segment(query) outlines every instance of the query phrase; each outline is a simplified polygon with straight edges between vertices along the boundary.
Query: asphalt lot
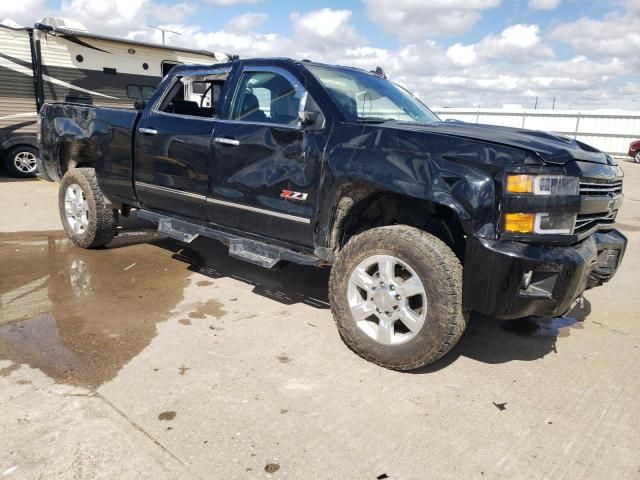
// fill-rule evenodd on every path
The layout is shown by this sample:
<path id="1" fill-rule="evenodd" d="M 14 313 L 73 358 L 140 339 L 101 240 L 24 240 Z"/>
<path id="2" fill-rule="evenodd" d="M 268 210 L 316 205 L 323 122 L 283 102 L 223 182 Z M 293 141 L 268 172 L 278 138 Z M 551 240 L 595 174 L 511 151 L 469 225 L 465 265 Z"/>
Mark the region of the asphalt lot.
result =
<path id="1" fill-rule="evenodd" d="M 229 258 L 221 244 L 200 239 L 188 247 L 144 230 L 133 219 L 108 249 L 88 251 L 72 247 L 63 234 L 57 212 L 57 185 L 35 180 L 0 180 L 0 478 L 203 478 L 381 479 L 478 478 L 568 479 L 585 478 L 640 478 L 640 298 L 637 273 L 640 269 L 640 166 L 624 162 L 626 199 L 618 223 L 631 240 L 621 270 L 609 285 L 587 292 L 585 308 L 567 318 L 536 322 L 505 322 L 474 315 L 459 345 L 439 363 L 416 373 L 397 373 L 369 364 L 350 352 L 339 339 L 327 303 L 327 271 L 290 265 L 275 273 Z"/>

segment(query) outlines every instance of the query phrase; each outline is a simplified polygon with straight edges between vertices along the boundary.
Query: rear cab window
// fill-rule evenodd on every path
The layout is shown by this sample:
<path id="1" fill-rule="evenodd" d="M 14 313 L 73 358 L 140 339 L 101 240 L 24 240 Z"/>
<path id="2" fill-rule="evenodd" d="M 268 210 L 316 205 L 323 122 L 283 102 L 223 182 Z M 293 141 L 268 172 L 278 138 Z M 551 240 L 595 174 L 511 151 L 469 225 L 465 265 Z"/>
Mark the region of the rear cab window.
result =
<path id="1" fill-rule="evenodd" d="M 229 76 L 230 69 L 220 69 L 205 74 L 177 76 L 167 93 L 155 109 L 160 112 L 176 115 L 212 118 L 218 118 L 222 107 L 219 100 L 222 89 Z"/>

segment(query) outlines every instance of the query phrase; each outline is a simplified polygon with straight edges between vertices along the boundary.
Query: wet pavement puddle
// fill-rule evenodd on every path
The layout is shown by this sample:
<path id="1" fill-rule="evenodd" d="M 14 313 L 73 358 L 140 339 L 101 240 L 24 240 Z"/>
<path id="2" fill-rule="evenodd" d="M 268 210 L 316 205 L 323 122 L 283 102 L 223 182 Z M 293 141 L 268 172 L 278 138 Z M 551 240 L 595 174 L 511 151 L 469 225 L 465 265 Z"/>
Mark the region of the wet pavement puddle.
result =
<path id="1" fill-rule="evenodd" d="M 198 239 L 188 246 L 151 232 L 124 231 L 104 249 L 87 250 L 74 246 L 62 231 L 0 233 L 0 359 L 37 368 L 57 382 L 95 388 L 115 377 L 121 368 L 142 351 L 156 335 L 156 324 L 176 315 L 178 325 L 187 328 L 197 322 L 220 318 L 227 314 L 222 303 L 209 297 L 206 301 L 183 303 L 186 288 L 216 290 L 215 279 L 225 277 L 250 285 L 253 293 L 285 305 L 301 303 L 322 309 L 329 308 L 327 294 L 328 270 L 290 265 L 282 272 L 273 272 L 229 257 L 225 246 L 218 242 Z M 237 317 L 234 322 L 257 318 L 259 313 Z M 190 278 L 195 272 L 208 277 L 191 283 Z M 209 325 L 210 330 L 225 330 L 220 325 Z"/>
<path id="2" fill-rule="evenodd" d="M 175 248 L 171 241 L 157 238 L 145 242 L 143 237 L 117 238 L 108 249 L 86 250 L 73 246 L 61 232 L 22 233 L 0 234 L 0 359 L 37 368 L 58 382 L 94 388 L 113 378 L 121 368 L 144 349 L 156 335 L 156 324 L 168 319 L 172 309 L 181 301 L 191 273 L 186 265 L 173 259 Z M 213 301 L 202 306 L 193 318 L 199 318 L 208 313 L 218 317 L 222 311 L 218 303 Z"/>

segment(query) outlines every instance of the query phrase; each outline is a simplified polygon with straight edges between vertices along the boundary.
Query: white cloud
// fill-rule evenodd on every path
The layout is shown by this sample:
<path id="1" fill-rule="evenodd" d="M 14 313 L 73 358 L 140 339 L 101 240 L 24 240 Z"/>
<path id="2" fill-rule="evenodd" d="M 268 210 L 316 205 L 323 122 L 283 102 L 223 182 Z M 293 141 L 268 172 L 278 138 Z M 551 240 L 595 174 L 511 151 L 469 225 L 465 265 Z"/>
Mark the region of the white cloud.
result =
<path id="1" fill-rule="evenodd" d="M 267 14 L 258 12 L 246 12 L 246 13 L 236 16 L 230 19 L 224 29 L 226 30 L 237 33 L 249 32 L 258 28 L 269 18 Z"/>
<path id="2" fill-rule="evenodd" d="M 6 0 L 0 2 L 0 19 L 9 20 L 21 26 L 32 26 L 35 22 L 48 14 L 48 9 L 45 4 L 44 0 Z"/>
<path id="3" fill-rule="evenodd" d="M 577 53 L 588 55 L 615 56 L 636 58 L 640 49 L 640 31 L 638 27 L 640 20 L 640 1 L 632 5 L 628 2 L 631 7 L 638 8 L 637 12 L 629 10 L 626 14 L 615 12 L 608 14 L 601 20 L 583 17 L 574 22 L 564 23 L 557 26 L 551 31 L 550 38 L 569 44 Z M 640 73 L 639 69 L 634 73 Z"/>
<path id="4" fill-rule="evenodd" d="M 454 35 L 466 32 L 481 18 L 481 12 L 488 9 L 497 7 L 501 0 L 431 0 L 427 2 L 420 0 L 363 0 L 367 9 L 368 16 L 383 29 L 395 34 L 400 38 L 406 41 L 415 41 L 442 35 Z"/>
<path id="5" fill-rule="evenodd" d="M 444 32 L 437 13 L 456 15 L 454 11 L 470 12 L 472 17 L 479 18 L 483 11 L 498 4 L 499 0 L 433 0 L 429 3 L 405 0 L 364 0 L 368 8 L 375 3 L 388 9 L 377 13 L 382 17 L 386 15 L 388 29 L 400 36 L 399 46 L 383 48 L 362 36 L 353 25 L 354 13 L 349 10 L 328 8 L 290 13 L 291 34 L 257 32 L 267 17 L 264 13 L 249 12 L 232 18 L 221 30 L 213 31 L 189 21 L 194 18 L 192 3 L 165 4 L 157 0 L 64 0 L 61 8 L 47 13 L 51 16 L 73 18 L 86 24 L 90 31 L 159 43 L 161 33 L 143 26 L 158 24 L 183 35 L 168 35 L 168 44 L 239 54 L 243 57 L 286 56 L 355 66 L 370 70 L 380 65 L 391 78 L 405 84 L 428 104 L 435 106 L 499 106 L 507 102 L 530 107 L 537 95 L 543 105 L 557 97 L 556 107 L 640 108 L 638 84 L 627 77 L 640 74 L 640 42 L 634 20 L 640 13 L 640 0 L 621 0 L 609 15 L 598 19 L 586 18 L 558 25 L 545 35 L 536 25 L 516 24 L 469 44 L 455 42 L 447 48 L 432 35 Z M 0 20 L 29 14 L 17 0 L 14 5 L 0 4 Z M 570 59 L 557 59 L 550 43 L 554 39 L 568 44 L 576 51 Z M 32 7 L 31 14 L 39 17 L 21 23 L 29 25 L 42 16 L 42 11 Z M 35 5 L 41 0 L 23 0 Z"/>
<path id="6" fill-rule="evenodd" d="M 539 27 L 535 25 L 529 25 L 517 24 L 504 29 L 499 38 L 496 39 L 494 43 L 497 49 L 506 48 L 524 49 L 534 47 L 540 43 L 539 31 Z"/>
<path id="7" fill-rule="evenodd" d="M 532 9 L 539 10 L 552 10 L 558 7 L 562 0 L 529 0 L 528 6 Z"/>
<path id="8" fill-rule="evenodd" d="M 476 44 L 464 45 L 457 43 L 447 49 L 447 55 L 455 64 L 466 66 L 479 62 L 496 59 L 508 59 L 514 62 L 530 62 L 536 58 L 548 58 L 553 57 L 553 50 L 542 42 L 539 33 L 539 27 L 535 25 L 516 24 L 506 28 L 498 35 L 488 35 Z"/>
<path id="9" fill-rule="evenodd" d="M 447 48 L 446 54 L 455 64 L 460 65 L 467 66 L 472 64 L 476 62 L 477 58 L 476 49 L 476 45 L 473 44 L 469 45 L 465 45 L 457 43 Z"/>
<path id="10" fill-rule="evenodd" d="M 206 0 L 208 4 L 209 3 L 220 6 L 230 6 L 242 4 L 254 4 L 259 3 L 262 1 L 260 0 Z"/>
<path id="11" fill-rule="evenodd" d="M 0 2 L 0 17 L 21 15 L 23 13 L 32 11 L 34 8 L 38 8 L 42 6 L 44 2 L 41 0 L 23 0 L 19 1 L 8 1 Z"/>
<path id="12" fill-rule="evenodd" d="M 302 46 L 306 48 L 312 47 L 313 49 L 326 50 L 334 47 L 338 45 L 347 46 L 351 46 L 363 43 L 363 39 L 358 35 L 353 27 L 349 24 L 352 14 L 351 10 L 334 10 L 327 8 L 303 13 L 297 12 L 291 12 L 290 17 L 295 38 L 300 41 Z"/>
<path id="13" fill-rule="evenodd" d="M 640 13 L 640 0 L 620 0 L 620 2 L 626 9 L 629 13 L 633 13 L 637 14 Z"/>
<path id="14" fill-rule="evenodd" d="M 151 0 L 105 0 L 101 1 L 87 0 L 63 0 L 59 12 L 54 16 L 72 18 L 82 23 L 91 31 L 97 33 L 107 33 L 113 35 L 124 35 L 131 30 L 140 28 L 145 25 L 148 11 L 154 6 Z"/>
<path id="15" fill-rule="evenodd" d="M 191 3 L 178 3 L 173 5 L 157 4 L 153 10 L 153 16 L 161 22 L 181 22 L 194 13 L 197 9 L 197 7 Z"/>

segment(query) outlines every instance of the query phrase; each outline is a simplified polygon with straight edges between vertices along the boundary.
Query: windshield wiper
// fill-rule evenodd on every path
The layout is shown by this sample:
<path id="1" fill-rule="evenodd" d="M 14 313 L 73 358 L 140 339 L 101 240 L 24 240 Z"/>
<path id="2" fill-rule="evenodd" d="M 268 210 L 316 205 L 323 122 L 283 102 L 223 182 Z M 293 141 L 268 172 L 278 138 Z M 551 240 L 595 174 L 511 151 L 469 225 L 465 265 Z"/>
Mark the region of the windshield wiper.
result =
<path id="1" fill-rule="evenodd" d="M 359 117 L 357 120 L 358 123 L 384 123 L 390 121 L 394 121 L 397 119 L 393 118 L 371 117 Z"/>

